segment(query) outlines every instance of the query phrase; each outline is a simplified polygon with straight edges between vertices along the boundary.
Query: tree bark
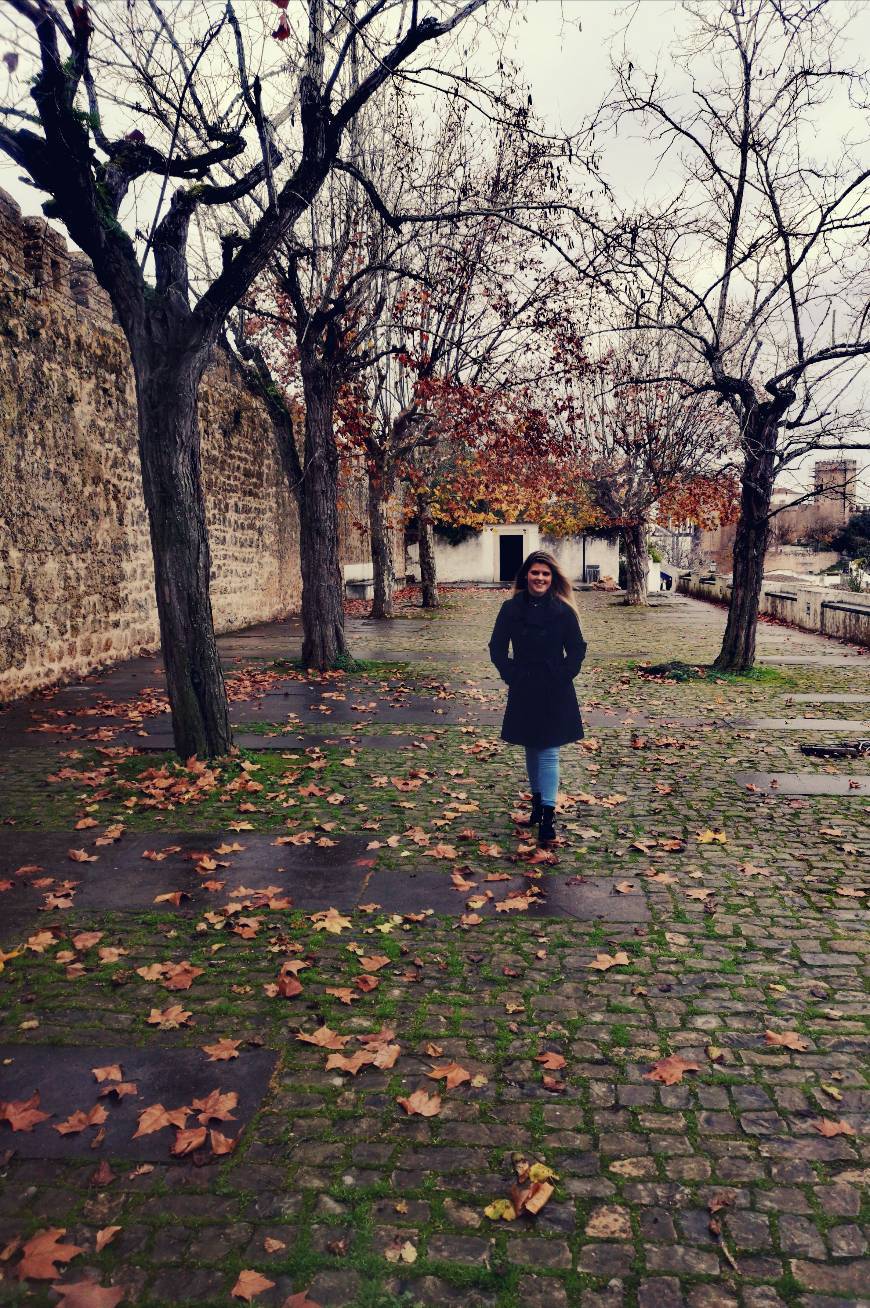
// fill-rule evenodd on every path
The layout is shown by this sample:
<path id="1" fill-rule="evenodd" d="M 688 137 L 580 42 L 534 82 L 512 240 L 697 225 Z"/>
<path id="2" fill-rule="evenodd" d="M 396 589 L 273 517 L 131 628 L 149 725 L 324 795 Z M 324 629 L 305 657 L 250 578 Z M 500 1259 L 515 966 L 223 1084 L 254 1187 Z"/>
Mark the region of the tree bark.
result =
<path id="1" fill-rule="evenodd" d="M 419 523 L 418 534 L 421 577 L 422 607 L 431 609 L 438 608 L 440 603 L 438 589 L 433 526 L 428 502 L 422 497 L 418 497 L 418 519 Z"/>
<path id="2" fill-rule="evenodd" d="M 197 392 L 209 351 L 181 352 L 158 347 L 150 359 L 141 357 L 144 351 L 133 351 L 138 403 L 138 430 L 144 497 L 149 519 L 162 650 L 176 751 L 182 758 L 223 756 L 232 748 L 226 690 L 215 638 L 209 590 L 211 560 L 201 479 Z"/>
<path id="3" fill-rule="evenodd" d="M 339 553 L 338 508 L 338 453 L 334 432 L 334 412 L 337 384 L 334 367 L 312 347 L 302 348 L 300 360 L 305 404 L 304 478 L 299 498 L 303 637 L 302 664 L 323 671 L 338 666 L 348 655 L 344 629 L 343 584 Z"/>
<path id="4" fill-rule="evenodd" d="M 721 649 L 713 665 L 718 671 L 746 672 L 754 666 L 759 605 L 764 573 L 764 562 L 770 536 L 769 512 L 774 480 L 774 466 L 778 437 L 778 420 L 757 409 L 749 418 L 744 442 L 745 454 L 742 475 L 740 512 L 736 529 L 733 551 L 732 589 L 727 622 Z"/>
<path id="5" fill-rule="evenodd" d="M 384 619 L 393 617 L 393 602 L 395 586 L 395 574 L 392 532 L 387 509 L 388 501 L 393 489 L 394 480 L 387 465 L 387 460 L 369 454 L 370 464 L 368 474 L 368 508 L 370 543 L 374 581 L 374 593 L 371 614 L 373 618 Z"/>
<path id="6" fill-rule="evenodd" d="M 632 606 L 648 606 L 648 581 L 649 559 L 646 535 L 646 525 L 642 523 L 634 523 L 620 528 L 625 549 L 626 567 L 626 593 L 625 604 Z"/>

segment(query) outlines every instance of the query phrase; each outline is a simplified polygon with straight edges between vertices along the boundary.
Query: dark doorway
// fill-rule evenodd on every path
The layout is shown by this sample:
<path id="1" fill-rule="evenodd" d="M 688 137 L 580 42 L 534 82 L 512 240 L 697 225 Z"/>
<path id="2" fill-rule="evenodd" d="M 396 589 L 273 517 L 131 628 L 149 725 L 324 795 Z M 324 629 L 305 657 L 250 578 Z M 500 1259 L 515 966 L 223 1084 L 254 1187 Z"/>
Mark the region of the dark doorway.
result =
<path id="1" fill-rule="evenodd" d="M 502 534 L 499 538 L 499 579 L 503 582 L 507 581 L 512 582 L 519 571 L 523 561 L 523 534 Z"/>

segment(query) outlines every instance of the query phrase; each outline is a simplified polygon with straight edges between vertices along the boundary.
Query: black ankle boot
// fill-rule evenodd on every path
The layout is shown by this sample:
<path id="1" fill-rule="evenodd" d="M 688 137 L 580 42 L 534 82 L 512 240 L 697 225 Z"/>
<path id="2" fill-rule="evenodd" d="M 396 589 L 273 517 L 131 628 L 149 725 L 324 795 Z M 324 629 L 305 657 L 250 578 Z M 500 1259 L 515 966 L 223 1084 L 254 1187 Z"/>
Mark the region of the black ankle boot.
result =
<path id="1" fill-rule="evenodd" d="M 554 843 L 556 839 L 556 833 L 554 821 L 555 813 L 555 808 L 550 806 L 542 806 L 541 811 L 538 840 L 539 845 L 543 845 Z"/>
<path id="2" fill-rule="evenodd" d="M 528 820 L 521 821 L 517 824 L 521 827 L 531 827 L 536 826 L 540 823 L 542 812 L 542 797 L 540 793 L 535 793 L 532 797 L 532 803 L 530 816 Z"/>

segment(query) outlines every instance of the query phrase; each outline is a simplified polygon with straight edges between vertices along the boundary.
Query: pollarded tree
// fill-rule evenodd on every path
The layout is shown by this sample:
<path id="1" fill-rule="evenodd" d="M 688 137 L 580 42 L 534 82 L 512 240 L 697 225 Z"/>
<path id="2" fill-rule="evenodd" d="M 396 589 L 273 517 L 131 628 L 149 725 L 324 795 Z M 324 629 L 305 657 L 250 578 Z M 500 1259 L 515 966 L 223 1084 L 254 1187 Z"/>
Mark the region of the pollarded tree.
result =
<path id="1" fill-rule="evenodd" d="M 685 5 L 691 24 L 666 83 L 660 69 L 644 75 L 638 57 L 619 59 L 616 91 L 600 116 L 599 129 L 640 125 L 657 174 L 649 192 L 661 197 L 647 213 L 628 212 L 623 228 L 632 235 L 611 243 L 606 254 L 614 267 L 612 290 L 636 327 L 678 334 L 705 372 L 678 373 L 675 380 L 718 397 L 737 417 L 742 462 L 740 507 L 733 554 L 733 586 L 725 634 L 716 666 L 722 670 L 745 671 L 754 663 L 758 606 L 771 521 L 771 495 L 778 471 L 816 449 L 856 448 L 848 436 L 856 416 L 848 411 L 856 371 L 870 350 L 870 284 L 866 251 L 870 220 L 870 174 L 865 107 L 857 102 L 867 70 L 866 52 L 846 58 L 856 14 L 850 7 L 819 0 L 725 0 Z"/>
<path id="2" fill-rule="evenodd" d="M 110 296 L 129 345 L 136 385 L 142 478 L 154 559 L 157 604 L 176 748 L 183 756 L 223 754 L 232 746 L 226 696 L 215 640 L 209 596 L 210 559 L 202 488 L 196 401 L 201 377 L 227 316 L 266 267 L 340 159 L 343 141 L 356 116 L 400 70 L 413 70 L 415 52 L 453 31 L 486 0 L 431 0 L 434 13 L 421 18 L 419 0 L 374 0 L 361 8 L 352 0 L 275 0 L 275 31 L 259 4 L 236 13 L 230 0 L 160 6 L 153 0 L 132 0 L 125 7 L 111 0 L 6 0 L 0 33 L 19 55 L 23 76 L 34 74 L 30 96 L 2 109 L 0 146 L 50 198 L 46 208 L 92 260 L 97 279 Z M 244 235 L 224 241 L 222 266 L 214 278 L 197 269 L 189 229 L 204 210 L 235 226 L 240 206 L 257 195 L 260 215 Z M 427 57 L 427 77 L 439 79 Z"/>
<path id="3" fill-rule="evenodd" d="M 616 347 L 585 374 L 572 396 L 566 417 L 576 442 L 576 461 L 605 524 L 620 531 L 626 562 L 626 604 L 647 605 L 648 535 L 658 508 L 662 517 L 688 524 L 730 519 L 734 498 L 734 480 L 725 465 L 735 425 L 708 394 L 695 392 L 669 377 L 692 368 L 679 341 L 663 335 L 636 333 L 620 339 Z"/>

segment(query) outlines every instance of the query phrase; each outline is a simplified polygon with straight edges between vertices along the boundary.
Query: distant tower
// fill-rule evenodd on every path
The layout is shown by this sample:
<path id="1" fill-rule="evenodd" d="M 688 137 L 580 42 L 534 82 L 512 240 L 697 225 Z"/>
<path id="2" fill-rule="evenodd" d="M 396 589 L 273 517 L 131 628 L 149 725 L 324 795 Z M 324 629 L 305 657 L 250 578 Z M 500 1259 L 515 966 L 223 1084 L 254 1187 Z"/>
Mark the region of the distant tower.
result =
<path id="1" fill-rule="evenodd" d="M 818 494 L 813 502 L 818 508 L 818 515 L 845 522 L 854 511 L 857 504 L 858 470 L 856 460 L 841 459 L 839 460 L 817 461 L 814 466 L 814 488 Z"/>

